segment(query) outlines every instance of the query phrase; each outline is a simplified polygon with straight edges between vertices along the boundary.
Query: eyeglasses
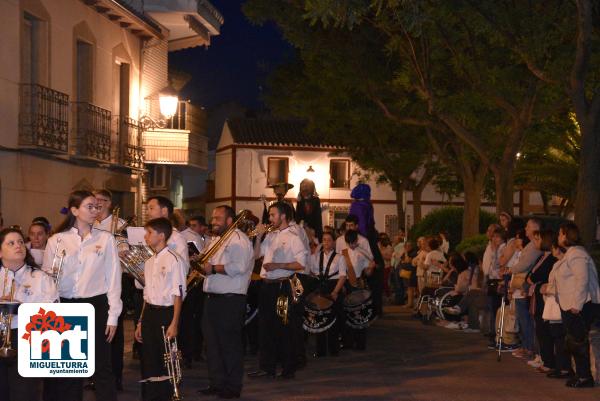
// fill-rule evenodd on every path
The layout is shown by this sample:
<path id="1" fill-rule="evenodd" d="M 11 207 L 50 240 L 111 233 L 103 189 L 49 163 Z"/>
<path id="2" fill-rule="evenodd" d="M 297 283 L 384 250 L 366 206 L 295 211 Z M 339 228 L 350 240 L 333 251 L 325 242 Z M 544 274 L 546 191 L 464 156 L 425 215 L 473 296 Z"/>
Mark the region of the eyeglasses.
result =
<path id="1" fill-rule="evenodd" d="M 82 206 L 83 208 L 87 208 L 90 212 L 94 210 L 98 211 L 99 210 L 102 208 L 100 206 L 92 205 L 94 204 L 91 204 Z"/>

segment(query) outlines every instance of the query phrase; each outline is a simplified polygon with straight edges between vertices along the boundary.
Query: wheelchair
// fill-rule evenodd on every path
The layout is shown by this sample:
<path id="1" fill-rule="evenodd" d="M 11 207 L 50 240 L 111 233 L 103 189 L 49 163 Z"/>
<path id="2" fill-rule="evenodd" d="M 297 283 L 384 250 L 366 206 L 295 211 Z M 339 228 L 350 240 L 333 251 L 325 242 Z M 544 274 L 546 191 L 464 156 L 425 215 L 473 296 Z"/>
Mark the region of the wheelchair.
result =
<path id="1" fill-rule="evenodd" d="M 442 278 L 441 272 L 429 272 L 426 275 L 426 284 L 422 294 L 419 299 L 417 306 L 417 312 L 424 324 L 430 323 L 432 319 L 436 317 L 442 320 L 448 320 L 448 316 L 444 312 L 444 308 L 456 305 L 458 302 L 456 297 L 451 296 L 451 292 L 455 289 L 451 287 L 442 286 L 441 282 Z"/>

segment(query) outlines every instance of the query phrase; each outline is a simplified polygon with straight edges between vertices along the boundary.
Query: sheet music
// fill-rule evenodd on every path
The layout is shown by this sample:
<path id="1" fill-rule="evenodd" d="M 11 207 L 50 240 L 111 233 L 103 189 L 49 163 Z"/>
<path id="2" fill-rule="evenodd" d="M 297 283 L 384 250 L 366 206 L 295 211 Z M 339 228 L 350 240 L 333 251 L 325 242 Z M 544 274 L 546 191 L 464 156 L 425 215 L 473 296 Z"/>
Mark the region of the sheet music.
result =
<path id="1" fill-rule="evenodd" d="M 145 245 L 146 243 L 144 238 L 145 232 L 145 231 L 144 227 L 127 227 L 126 232 L 127 230 L 127 235 L 128 243 L 131 245 Z"/>

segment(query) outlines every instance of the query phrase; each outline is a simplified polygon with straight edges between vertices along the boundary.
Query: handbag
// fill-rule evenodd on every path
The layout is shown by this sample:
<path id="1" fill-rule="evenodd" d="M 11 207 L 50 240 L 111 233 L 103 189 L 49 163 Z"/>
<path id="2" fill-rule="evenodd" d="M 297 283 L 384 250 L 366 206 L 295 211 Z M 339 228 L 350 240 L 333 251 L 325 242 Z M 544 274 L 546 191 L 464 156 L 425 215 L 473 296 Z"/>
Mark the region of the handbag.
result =
<path id="1" fill-rule="evenodd" d="M 412 271 L 405 269 L 401 269 L 399 274 L 400 278 L 409 280 L 412 276 Z"/>
<path id="2" fill-rule="evenodd" d="M 545 299 L 545 303 L 543 312 L 542 316 L 543 320 L 550 321 L 562 321 L 561 314 L 561 310 L 559 305 L 556 301 L 554 296 L 548 295 Z"/>

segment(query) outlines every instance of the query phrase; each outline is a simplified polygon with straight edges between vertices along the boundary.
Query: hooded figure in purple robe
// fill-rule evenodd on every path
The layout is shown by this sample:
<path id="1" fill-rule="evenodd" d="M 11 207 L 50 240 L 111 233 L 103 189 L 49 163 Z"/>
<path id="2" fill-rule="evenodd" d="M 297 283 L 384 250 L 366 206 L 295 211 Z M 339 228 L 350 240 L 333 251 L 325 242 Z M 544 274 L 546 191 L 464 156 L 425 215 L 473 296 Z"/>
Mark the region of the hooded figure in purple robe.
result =
<path id="1" fill-rule="evenodd" d="M 374 212 L 373 207 L 370 201 L 371 195 L 371 189 L 369 185 L 361 183 L 352 189 L 351 196 L 353 200 L 350 207 L 349 214 L 355 214 L 358 218 L 358 232 L 367 238 L 372 237 L 374 233 L 376 235 L 375 229 Z"/>

